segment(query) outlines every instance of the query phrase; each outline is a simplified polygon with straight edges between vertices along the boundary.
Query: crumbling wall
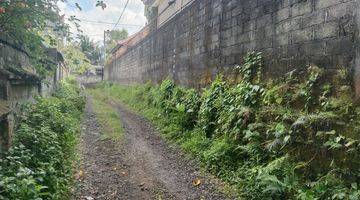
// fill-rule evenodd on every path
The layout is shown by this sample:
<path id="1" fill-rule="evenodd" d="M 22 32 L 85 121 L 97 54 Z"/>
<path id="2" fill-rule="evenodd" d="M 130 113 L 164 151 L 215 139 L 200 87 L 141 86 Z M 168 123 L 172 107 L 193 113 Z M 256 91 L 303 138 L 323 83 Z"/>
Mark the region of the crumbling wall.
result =
<path id="1" fill-rule="evenodd" d="M 14 128 L 18 118 L 16 117 L 20 110 L 20 105 L 25 102 L 32 101 L 36 95 L 48 95 L 52 93 L 59 79 L 55 72 L 44 79 L 40 79 L 34 68 L 31 64 L 29 54 L 19 46 L 14 44 L 10 38 L 0 35 L 0 150 L 8 149 L 11 144 Z M 50 64 L 54 65 L 58 65 L 57 60 L 57 53 L 54 58 Z M 53 58 L 49 54 L 48 59 Z"/>

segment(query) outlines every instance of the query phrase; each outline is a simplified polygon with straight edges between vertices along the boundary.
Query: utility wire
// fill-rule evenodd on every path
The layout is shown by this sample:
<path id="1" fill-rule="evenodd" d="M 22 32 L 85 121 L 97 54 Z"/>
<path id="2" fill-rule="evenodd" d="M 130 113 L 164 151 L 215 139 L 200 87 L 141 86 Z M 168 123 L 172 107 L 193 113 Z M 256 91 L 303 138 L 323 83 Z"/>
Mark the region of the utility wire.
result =
<path id="1" fill-rule="evenodd" d="M 77 18 L 75 18 L 81 22 L 89 23 L 98 24 L 114 25 L 116 24 L 118 26 L 130 26 L 137 27 L 141 27 L 144 26 L 139 24 L 123 23 L 117 23 L 117 24 L 114 22 L 99 21 L 91 20 Z M 68 19 L 71 19 L 67 17 L 66 19 L 70 20 Z"/>
<path id="2" fill-rule="evenodd" d="M 87 36 L 102 36 L 103 34 L 104 33 L 101 33 L 97 34 L 87 34 Z"/>
<path id="3" fill-rule="evenodd" d="M 92 21 L 90 20 L 78 19 L 82 22 L 88 23 L 101 24 L 111 25 L 115 25 L 116 23 L 111 22 L 97 21 Z M 127 26 L 138 27 L 142 27 L 142 25 L 134 24 L 119 24 L 121 23 L 117 24 L 117 26 Z"/>
<path id="4" fill-rule="evenodd" d="M 127 0 L 127 1 L 120 16 L 117 21 L 117 22 L 112 29 L 113 30 L 116 28 L 120 21 L 127 7 L 130 0 Z"/>

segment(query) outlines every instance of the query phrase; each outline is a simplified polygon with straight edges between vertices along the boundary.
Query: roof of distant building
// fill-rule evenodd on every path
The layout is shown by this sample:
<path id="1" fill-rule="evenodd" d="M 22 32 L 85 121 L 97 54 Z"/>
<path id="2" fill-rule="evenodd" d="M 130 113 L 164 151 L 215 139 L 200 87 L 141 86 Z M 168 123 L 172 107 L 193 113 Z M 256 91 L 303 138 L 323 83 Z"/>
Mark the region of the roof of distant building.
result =
<path id="1" fill-rule="evenodd" d="M 111 53 L 113 53 L 117 51 L 117 50 L 123 46 L 124 46 L 128 45 L 129 41 L 135 37 L 137 33 L 135 34 L 134 34 L 125 39 L 118 41 L 116 46 L 111 50 Z"/>

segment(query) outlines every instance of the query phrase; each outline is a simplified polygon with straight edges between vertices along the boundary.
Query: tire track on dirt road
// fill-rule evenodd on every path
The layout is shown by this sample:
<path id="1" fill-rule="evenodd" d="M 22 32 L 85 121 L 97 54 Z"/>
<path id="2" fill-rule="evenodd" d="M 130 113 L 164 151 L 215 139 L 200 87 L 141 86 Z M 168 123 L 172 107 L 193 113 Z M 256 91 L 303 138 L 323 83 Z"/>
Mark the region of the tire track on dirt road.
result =
<path id="1" fill-rule="evenodd" d="M 177 199 L 182 200 L 191 199 L 198 200 L 203 199 L 207 200 L 228 199 L 218 191 L 218 184 L 214 183 L 213 179 L 199 172 L 194 161 L 187 160 L 180 150 L 169 146 L 159 135 L 150 122 L 119 104 L 112 103 L 112 106 L 119 111 L 124 130 L 124 134 L 121 144 L 117 143 L 109 139 L 101 139 L 101 128 L 97 121 L 92 109 L 92 103 L 91 98 L 88 98 L 81 145 L 82 163 L 82 168 L 83 174 L 79 181 L 75 199 L 83 199 L 87 200 L 96 199 L 127 199 L 131 200 L 144 199 L 148 200 L 157 199 Z M 202 183 L 198 186 L 193 186 L 192 181 L 196 179 L 200 179 Z"/>

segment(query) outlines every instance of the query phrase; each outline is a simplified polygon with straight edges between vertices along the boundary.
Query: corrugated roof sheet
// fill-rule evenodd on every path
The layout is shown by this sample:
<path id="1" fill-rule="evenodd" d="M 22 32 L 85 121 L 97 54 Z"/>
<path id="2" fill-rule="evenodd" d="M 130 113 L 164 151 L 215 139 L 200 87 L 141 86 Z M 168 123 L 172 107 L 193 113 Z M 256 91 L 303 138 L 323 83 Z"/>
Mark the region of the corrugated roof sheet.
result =
<path id="1" fill-rule="evenodd" d="M 7 101 L 4 100 L 0 100 L 0 116 L 2 116 L 10 112 L 10 109 L 9 109 Z"/>

